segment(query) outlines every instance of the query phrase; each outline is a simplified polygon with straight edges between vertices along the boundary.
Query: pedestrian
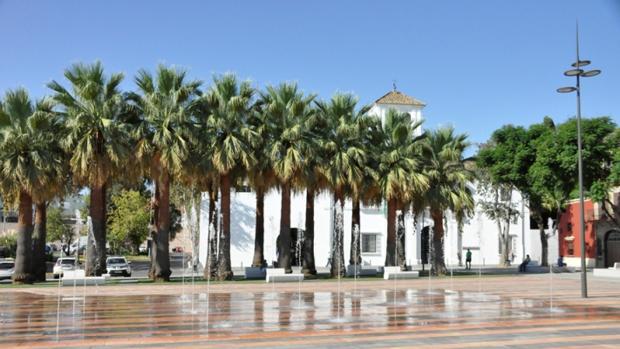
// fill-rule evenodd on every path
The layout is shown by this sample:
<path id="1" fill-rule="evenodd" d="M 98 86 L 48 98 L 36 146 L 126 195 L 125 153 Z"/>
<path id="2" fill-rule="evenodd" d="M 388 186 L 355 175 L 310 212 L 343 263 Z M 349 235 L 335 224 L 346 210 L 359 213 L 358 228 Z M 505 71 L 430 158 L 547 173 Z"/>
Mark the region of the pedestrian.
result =
<path id="1" fill-rule="evenodd" d="M 471 269 L 472 252 L 468 247 L 466 254 L 466 269 Z"/>
<path id="2" fill-rule="evenodd" d="M 529 254 L 527 254 L 525 259 L 520 265 L 518 270 L 520 271 L 518 272 L 526 272 L 526 268 L 529 263 L 531 260 Z"/>

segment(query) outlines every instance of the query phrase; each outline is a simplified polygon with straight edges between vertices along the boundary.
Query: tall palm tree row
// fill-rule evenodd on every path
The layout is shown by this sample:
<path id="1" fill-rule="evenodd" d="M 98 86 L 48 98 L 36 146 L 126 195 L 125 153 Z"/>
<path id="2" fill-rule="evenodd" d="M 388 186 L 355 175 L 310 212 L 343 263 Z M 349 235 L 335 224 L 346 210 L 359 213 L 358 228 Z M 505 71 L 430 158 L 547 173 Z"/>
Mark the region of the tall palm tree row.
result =
<path id="1" fill-rule="evenodd" d="M 404 213 L 411 206 L 416 214 L 428 208 L 435 225 L 433 271 L 440 274 L 446 271 L 443 256 L 443 221 L 448 210 L 461 220 L 473 211 L 473 200 L 467 184 L 474 176 L 465 166 L 464 152 L 468 145 L 465 135 L 457 135 L 450 127 L 422 134 L 420 122 L 414 122 L 409 114 L 390 109 L 382 120 L 369 113 L 369 106 L 359 107 L 356 96 L 338 93 L 326 101 L 318 100 L 315 95 L 303 93 L 295 83 L 284 83 L 259 90 L 232 74 L 216 75 L 209 87 L 189 78 L 185 70 L 159 65 L 154 73 L 141 69 L 135 77 L 136 91 L 121 92 L 122 73 L 106 74 L 100 62 L 89 64 L 74 64 L 64 72 L 68 87 L 57 81 L 48 83 L 52 96 L 33 103 L 23 89 L 7 92 L 0 107 L 0 190 L 3 198 L 19 207 L 19 242 L 15 282 L 45 280 L 44 254 L 46 204 L 57 196 L 86 187 L 90 190 L 89 214 L 92 219 L 92 241 L 87 249 L 86 272 L 89 276 L 106 273 L 106 190 L 112 185 L 147 179 L 153 186 L 153 248 L 151 277 L 158 281 L 169 281 L 171 274 L 169 252 L 170 226 L 170 193 L 172 184 L 191 188 L 192 200 L 201 191 L 209 195 L 209 247 L 205 278 L 231 279 L 231 191 L 241 185 L 250 185 L 256 193 L 256 219 L 253 266 L 264 265 L 264 199 L 269 190 L 278 189 L 281 196 L 280 232 L 277 240 L 278 264 L 288 272 L 292 272 L 291 195 L 305 191 L 306 202 L 301 271 L 308 276 L 316 275 L 314 256 L 314 201 L 319 192 L 330 192 L 334 207 L 330 274 L 335 277 L 344 275 L 344 207 L 346 199 L 352 203 L 349 264 L 361 264 L 361 205 L 387 205 L 387 237 L 385 265 L 404 265 Z"/>

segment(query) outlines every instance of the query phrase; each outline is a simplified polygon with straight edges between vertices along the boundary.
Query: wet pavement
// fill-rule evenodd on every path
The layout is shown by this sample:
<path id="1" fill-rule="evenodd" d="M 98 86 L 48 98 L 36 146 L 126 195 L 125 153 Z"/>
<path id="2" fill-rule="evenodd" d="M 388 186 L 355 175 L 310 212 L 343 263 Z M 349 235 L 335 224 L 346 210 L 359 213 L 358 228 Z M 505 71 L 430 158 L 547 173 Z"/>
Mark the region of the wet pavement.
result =
<path id="1" fill-rule="evenodd" d="M 333 347 L 379 348 L 412 347 L 456 348 L 517 347 L 539 348 L 588 346 L 605 348 L 620 347 L 620 283 L 599 282 L 593 290 L 594 297 L 585 302 L 579 302 L 573 288 L 579 281 L 572 279 L 555 281 L 555 299 L 550 299 L 545 278 L 495 278 L 476 285 L 476 280 L 441 281 L 431 284 L 421 280 L 398 283 L 378 281 L 353 283 L 320 282 L 282 285 L 247 284 L 238 286 L 231 284 L 212 285 L 208 290 L 204 284 L 184 287 L 164 285 L 128 286 L 126 294 L 120 295 L 113 287 L 10 290 L 0 292 L 0 348 L 26 347 L 97 348 L 146 348 L 179 347 L 185 348 L 296 347 L 306 348 Z M 520 288 L 532 290 L 528 297 L 519 297 Z"/>

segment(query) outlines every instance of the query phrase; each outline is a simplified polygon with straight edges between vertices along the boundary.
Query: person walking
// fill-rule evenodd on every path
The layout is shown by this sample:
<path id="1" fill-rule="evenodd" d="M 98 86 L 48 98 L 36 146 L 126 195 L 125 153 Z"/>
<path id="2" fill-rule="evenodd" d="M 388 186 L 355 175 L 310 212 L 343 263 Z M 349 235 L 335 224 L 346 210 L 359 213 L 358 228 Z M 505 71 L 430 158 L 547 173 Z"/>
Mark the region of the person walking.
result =
<path id="1" fill-rule="evenodd" d="M 471 269 L 472 252 L 468 247 L 466 254 L 466 269 Z"/>

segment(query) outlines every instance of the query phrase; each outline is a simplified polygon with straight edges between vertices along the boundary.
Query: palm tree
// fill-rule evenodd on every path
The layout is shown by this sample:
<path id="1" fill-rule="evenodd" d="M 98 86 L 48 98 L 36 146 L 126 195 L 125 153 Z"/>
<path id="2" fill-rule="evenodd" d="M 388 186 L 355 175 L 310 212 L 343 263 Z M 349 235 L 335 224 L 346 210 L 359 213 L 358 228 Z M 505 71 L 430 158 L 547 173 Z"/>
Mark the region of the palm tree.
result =
<path id="1" fill-rule="evenodd" d="M 311 147 L 304 147 L 302 150 L 303 163 L 301 177 L 301 181 L 306 190 L 305 225 L 304 233 L 302 271 L 306 277 L 312 277 L 317 274 L 314 255 L 314 212 L 315 198 L 318 192 L 327 187 L 326 181 L 320 170 L 320 165 L 322 162 L 322 154 L 320 146 L 315 146 Z M 328 126 L 323 114 L 315 111 L 310 118 L 305 121 L 308 132 L 314 136 L 317 141 L 323 139 Z"/>
<path id="2" fill-rule="evenodd" d="M 54 104 L 48 99 L 43 99 L 33 104 L 25 89 L 7 90 L 4 100 L 0 105 L 0 188 L 5 202 L 14 202 L 18 204 L 19 211 L 17 232 L 18 236 L 15 270 L 12 280 L 16 283 L 29 283 L 34 281 L 33 268 L 33 248 L 32 243 L 33 221 L 33 202 L 40 202 L 49 198 L 58 178 L 62 178 L 64 174 L 63 167 L 64 153 L 58 148 L 56 134 L 60 128 L 57 117 L 52 110 Z M 38 240 L 45 239 L 45 236 L 37 236 Z"/>
<path id="3" fill-rule="evenodd" d="M 380 202 L 380 188 L 377 187 L 378 174 L 376 170 L 379 162 L 377 150 L 382 139 L 380 119 L 366 114 L 371 107 L 367 106 L 360 109 L 356 114 L 353 121 L 353 125 L 358 129 L 357 132 L 359 136 L 360 146 L 366 150 L 367 155 L 365 163 L 361 164 L 363 171 L 363 176 L 360 182 L 351 182 L 349 185 L 349 193 L 352 203 L 351 232 L 351 239 L 349 265 L 361 265 L 361 251 L 360 247 L 361 229 L 361 204 L 376 204 Z"/>
<path id="4" fill-rule="evenodd" d="M 434 224 L 433 233 L 433 242 L 432 271 L 438 275 L 446 273 L 443 242 L 444 238 L 444 229 L 443 224 L 445 212 L 449 210 L 456 216 L 457 220 L 462 221 L 467 215 L 471 214 L 474 208 L 474 203 L 471 190 L 468 185 L 473 178 L 473 172 L 465 166 L 468 160 L 464 156 L 464 152 L 469 145 L 466 134 L 455 134 L 452 127 L 444 127 L 429 133 L 423 143 L 424 172 L 429 182 L 429 187 L 420 198 L 423 202 L 416 207 L 428 207 Z"/>
<path id="5" fill-rule="evenodd" d="M 159 65 L 155 76 L 144 70 L 140 70 L 135 79 L 140 95 L 132 93 L 128 96 L 138 109 L 141 116 L 140 122 L 134 133 L 137 142 L 136 155 L 146 163 L 152 178 L 158 190 L 157 235 L 155 240 L 154 259 L 155 263 L 152 277 L 156 280 L 168 281 L 171 275 L 169 253 L 170 219 L 170 186 L 175 177 L 179 177 L 183 173 L 185 162 L 188 156 L 194 125 L 190 111 L 192 102 L 199 93 L 200 81 L 188 81 L 185 71 Z"/>
<path id="6" fill-rule="evenodd" d="M 253 128 L 258 135 L 258 139 L 253 145 L 253 150 L 256 161 L 254 166 L 247 174 L 248 180 L 256 195 L 255 220 L 255 232 L 254 253 L 252 261 L 252 267 L 262 267 L 264 259 L 264 201 L 266 193 L 276 184 L 275 176 L 269 152 L 272 139 L 272 117 L 263 101 L 258 101 L 253 112 L 249 120 L 249 126 Z"/>
<path id="7" fill-rule="evenodd" d="M 122 171 L 124 175 L 133 168 L 123 166 L 132 156 L 127 124 L 124 119 L 128 111 L 125 99 L 118 88 L 123 79 L 123 74 L 115 73 L 107 77 L 100 62 L 92 64 L 75 64 L 66 70 L 64 75 L 71 85 L 71 91 L 63 87 L 60 83 L 53 81 L 47 85 L 55 92 L 53 99 L 62 106 L 61 112 L 66 121 L 67 134 L 62 143 L 64 149 L 71 154 L 70 165 L 74 179 L 78 185 L 87 185 L 90 189 L 90 207 L 89 211 L 92 221 L 92 229 L 94 237 L 94 246 L 87 248 L 86 275 L 100 275 L 106 272 L 106 189 L 112 179 Z"/>
<path id="8" fill-rule="evenodd" d="M 391 108 L 386 115 L 382 128 L 384 138 L 379 150 L 380 154 L 378 170 L 379 174 L 379 185 L 384 198 L 387 202 L 387 223 L 386 266 L 393 266 L 398 264 L 396 250 L 397 210 L 402 210 L 404 204 L 427 188 L 428 184 L 427 178 L 422 174 L 419 153 L 420 141 L 424 136 L 415 136 L 414 131 L 420 126 L 420 122 L 413 123 L 408 113 L 400 113 Z"/>
<path id="9" fill-rule="evenodd" d="M 315 111 L 311 107 L 314 95 L 305 96 L 298 89 L 295 83 L 284 83 L 276 87 L 268 86 L 265 93 L 261 94 L 261 102 L 264 106 L 265 112 L 269 114 L 271 140 L 269 148 L 269 155 L 273 168 L 274 174 L 279 181 L 281 192 L 281 210 L 279 244 L 279 266 L 285 269 L 288 273 L 292 272 L 291 265 L 292 260 L 291 251 L 290 219 L 291 191 L 295 185 L 294 181 L 299 181 L 304 163 L 303 154 L 305 148 L 312 147 L 314 139 L 306 127 L 306 120 L 310 118 Z"/>
<path id="10" fill-rule="evenodd" d="M 317 106 L 328 124 L 321 148 L 323 158 L 320 169 L 334 195 L 335 211 L 334 217 L 335 221 L 332 243 L 331 262 L 331 277 L 344 275 L 344 257 L 343 242 L 344 238 L 343 219 L 344 200 L 347 190 L 352 183 L 361 183 L 364 176 L 364 165 L 367 160 L 367 154 L 360 141 L 359 129 L 355 124 L 357 98 L 349 94 L 335 94 L 329 102 L 316 102 Z"/>
<path id="11" fill-rule="evenodd" d="M 209 107 L 210 114 L 207 119 L 207 128 L 213 136 L 209 138 L 209 145 L 211 160 L 214 168 L 219 176 L 219 186 L 221 194 L 222 231 L 220 233 L 220 247 L 218 265 L 218 279 L 223 280 L 231 279 L 233 275 L 231 268 L 230 251 L 230 191 L 236 170 L 240 168 L 249 169 L 253 167 L 256 161 L 253 150 L 253 146 L 258 140 L 258 133 L 248 126 L 248 119 L 252 111 L 254 90 L 248 81 L 239 83 L 236 77 L 231 74 L 214 77 L 214 83 L 204 97 L 204 101 Z"/>

